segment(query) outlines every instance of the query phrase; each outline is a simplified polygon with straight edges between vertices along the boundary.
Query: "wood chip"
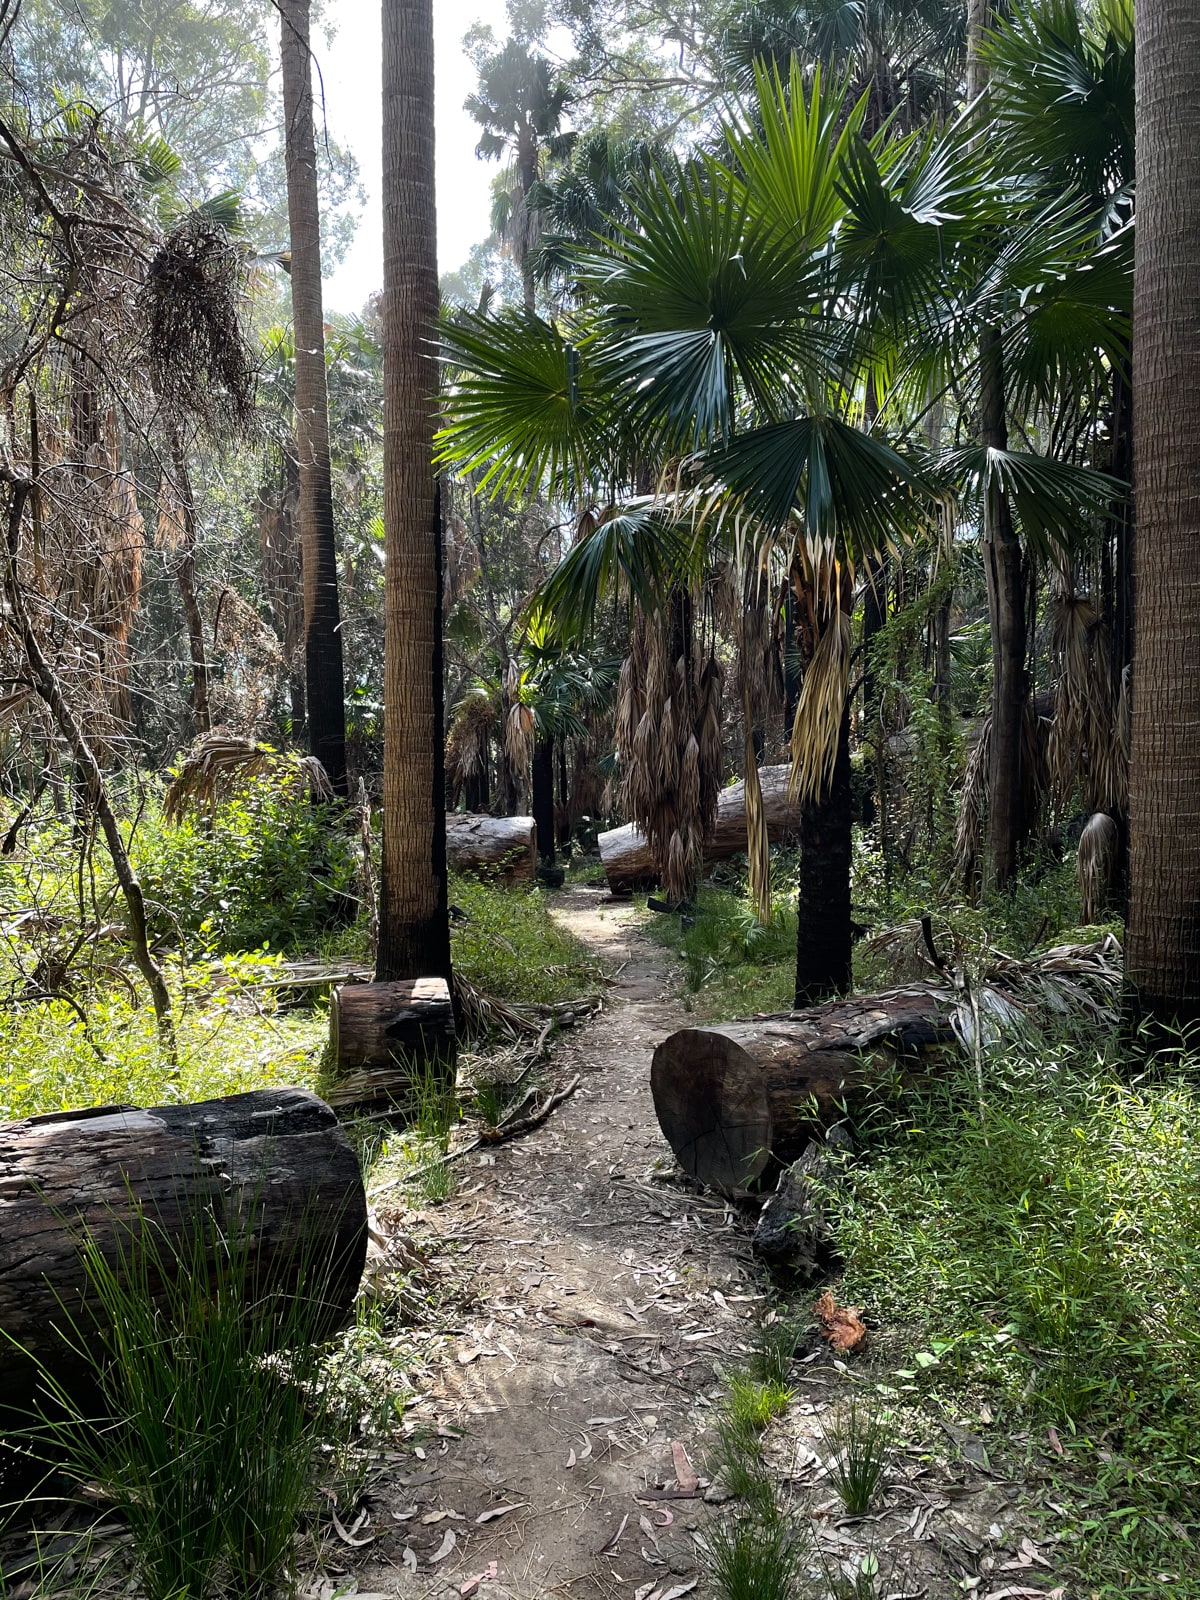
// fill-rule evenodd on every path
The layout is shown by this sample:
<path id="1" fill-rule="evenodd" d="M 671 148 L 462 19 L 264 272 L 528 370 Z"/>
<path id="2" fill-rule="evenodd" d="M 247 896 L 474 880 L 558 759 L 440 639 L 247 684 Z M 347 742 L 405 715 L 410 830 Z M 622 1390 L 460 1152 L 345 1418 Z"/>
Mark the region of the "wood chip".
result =
<path id="1" fill-rule="evenodd" d="M 692 1466 L 682 1442 L 676 1440 L 671 1442 L 671 1450 L 677 1485 L 681 1492 L 689 1495 L 695 1493 L 699 1486 L 699 1477 Z"/>

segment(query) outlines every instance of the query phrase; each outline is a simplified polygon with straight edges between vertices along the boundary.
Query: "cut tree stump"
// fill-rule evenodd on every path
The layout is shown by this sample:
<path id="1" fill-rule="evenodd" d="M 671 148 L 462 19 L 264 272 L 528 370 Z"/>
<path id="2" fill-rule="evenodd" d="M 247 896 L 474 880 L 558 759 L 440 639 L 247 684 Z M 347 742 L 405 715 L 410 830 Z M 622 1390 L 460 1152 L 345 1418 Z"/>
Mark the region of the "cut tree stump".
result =
<path id="1" fill-rule="evenodd" d="M 326 1086 L 329 1103 L 340 1109 L 412 1105 L 415 1090 L 425 1083 L 430 1071 L 453 1082 L 455 1055 L 455 1025 L 449 986 L 441 977 L 390 982 L 341 985 L 332 992 L 330 1018 L 334 1081 Z"/>
<path id="2" fill-rule="evenodd" d="M 655 1049 L 650 1077 L 655 1108 L 663 1132 L 684 1169 L 696 1179 L 726 1193 L 749 1188 L 773 1162 L 788 1164 L 801 1155 L 812 1133 L 841 1118 L 876 1083 L 925 1071 L 958 1046 L 951 1022 L 955 999 L 949 990 L 923 986 L 837 1001 L 808 1009 L 725 1024 L 679 1030 Z"/>
<path id="3" fill-rule="evenodd" d="M 635 823 L 599 834 L 598 846 L 610 890 L 615 894 L 653 886 L 657 881 L 657 871 L 647 839 Z M 747 848 L 744 779 L 720 792 L 714 829 L 704 847 L 705 864 L 729 859 Z M 761 768 L 759 772 L 770 843 L 779 844 L 799 829 L 800 807 L 789 795 L 790 764 Z"/>
<path id="4" fill-rule="evenodd" d="M 474 874 L 508 882 L 533 881 L 537 863 L 536 828 L 533 816 L 498 817 L 467 813 L 449 813 L 446 818 L 447 832 L 447 858 L 450 869 L 463 874 Z"/>
<path id="5" fill-rule="evenodd" d="M 39 1364 L 70 1393 L 93 1394 L 93 1370 L 62 1336 L 73 1324 L 87 1341 L 104 1323 L 81 1260 L 79 1243 L 89 1234 L 117 1270 L 140 1224 L 153 1230 L 158 1260 L 191 1253 L 203 1240 L 249 1237 L 261 1295 L 298 1293 L 311 1305 L 313 1338 L 326 1337 L 348 1323 L 363 1270 L 367 1241 L 367 1209 L 359 1161 L 331 1108 L 307 1090 L 261 1090 L 194 1104 L 142 1109 L 118 1106 L 46 1115 L 0 1124 L 0 1328 L 5 1348 L 0 1358 L 0 1413 L 27 1413 L 38 1392 Z"/>

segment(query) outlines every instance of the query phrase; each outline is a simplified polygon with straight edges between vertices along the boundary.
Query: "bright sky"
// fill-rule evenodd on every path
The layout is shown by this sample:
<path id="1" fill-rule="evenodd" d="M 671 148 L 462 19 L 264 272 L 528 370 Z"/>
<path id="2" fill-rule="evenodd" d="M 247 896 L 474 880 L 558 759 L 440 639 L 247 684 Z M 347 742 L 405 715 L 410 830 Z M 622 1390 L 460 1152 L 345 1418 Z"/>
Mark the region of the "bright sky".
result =
<path id="1" fill-rule="evenodd" d="M 381 0 L 327 0 L 324 15 L 338 30 L 331 49 L 316 35 L 315 54 L 323 77 L 329 133 L 356 155 L 367 198 L 356 236 L 346 259 L 325 285 L 325 311 L 357 313 L 382 282 L 381 191 Z M 464 99 L 476 88 L 476 74 L 462 50 L 462 37 L 475 21 L 489 22 L 501 38 L 507 33 L 504 0 L 435 0 L 437 196 L 440 270 L 453 271 L 463 264 L 470 250 L 489 232 L 490 184 L 498 164 L 478 161 L 474 152 L 480 129 L 462 108 Z M 321 90 L 314 76 L 314 95 Z"/>

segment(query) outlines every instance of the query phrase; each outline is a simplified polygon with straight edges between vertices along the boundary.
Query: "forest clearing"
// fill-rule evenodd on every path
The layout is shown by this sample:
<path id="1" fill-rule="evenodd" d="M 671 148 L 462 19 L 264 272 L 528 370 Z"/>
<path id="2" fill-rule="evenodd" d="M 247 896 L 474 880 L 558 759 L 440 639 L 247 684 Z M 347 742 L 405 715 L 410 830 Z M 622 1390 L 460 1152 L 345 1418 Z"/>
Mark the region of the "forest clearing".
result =
<path id="1" fill-rule="evenodd" d="M 1185 0 L 573 0 L 0 0 L 0 1600 L 585 1600 L 1200 1600 L 1200 131 L 1200 10 Z"/>

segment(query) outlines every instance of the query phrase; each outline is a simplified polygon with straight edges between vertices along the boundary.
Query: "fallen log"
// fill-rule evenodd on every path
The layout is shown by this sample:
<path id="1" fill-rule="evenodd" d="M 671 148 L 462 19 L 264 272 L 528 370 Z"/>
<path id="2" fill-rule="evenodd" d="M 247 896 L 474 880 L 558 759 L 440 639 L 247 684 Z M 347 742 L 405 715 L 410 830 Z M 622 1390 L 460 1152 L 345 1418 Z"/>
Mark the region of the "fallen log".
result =
<path id="1" fill-rule="evenodd" d="M 650 1077 L 655 1108 L 663 1132 L 684 1169 L 697 1180 L 726 1192 L 748 1189 L 773 1162 L 788 1164 L 800 1157 L 811 1135 L 843 1116 L 847 1105 L 859 1104 L 872 1084 L 925 1070 L 958 1047 L 952 1022 L 956 999 L 949 990 L 929 985 L 833 1002 L 804 1010 L 707 1027 L 682 1029 L 666 1038 L 654 1052 Z"/>
<path id="2" fill-rule="evenodd" d="M 455 1029 L 453 1009 L 448 983 L 439 977 L 391 982 L 341 985 L 331 993 L 330 1022 L 333 1076 L 325 1091 L 330 1104 L 340 1109 L 396 1106 L 410 1108 L 428 1084 L 430 1073 L 454 1083 Z"/>
<path id="3" fill-rule="evenodd" d="M 144 1109 L 124 1105 L 45 1115 L 0 1125 L 0 1411 L 9 1417 L 28 1412 L 47 1373 L 69 1392 L 93 1393 L 94 1370 L 76 1347 L 103 1329 L 103 1316 L 81 1258 L 80 1245 L 89 1235 L 116 1271 L 128 1260 L 143 1226 L 153 1242 L 153 1263 L 190 1260 L 225 1237 L 246 1242 L 257 1303 L 303 1304 L 313 1339 L 327 1337 L 348 1322 L 367 1253 L 366 1198 L 357 1157 L 331 1109 L 305 1090 L 286 1088 L 251 1092 L 199 1103 Z M 162 1285 L 153 1271 L 150 1280 L 166 1304 Z"/>
<path id="4" fill-rule="evenodd" d="M 506 882 L 533 881 L 537 862 L 535 821 L 531 816 L 496 817 L 469 813 L 450 813 L 446 816 L 448 865 L 452 871 L 489 877 Z"/>
<path id="5" fill-rule="evenodd" d="M 634 823 L 599 834 L 598 846 L 610 890 L 615 894 L 653 886 L 659 878 L 648 840 Z M 726 860 L 747 848 L 744 779 L 720 792 L 714 829 L 704 847 L 705 864 Z M 759 773 L 770 843 L 779 844 L 799 829 L 800 805 L 789 796 L 790 764 L 761 768 Z"/>

